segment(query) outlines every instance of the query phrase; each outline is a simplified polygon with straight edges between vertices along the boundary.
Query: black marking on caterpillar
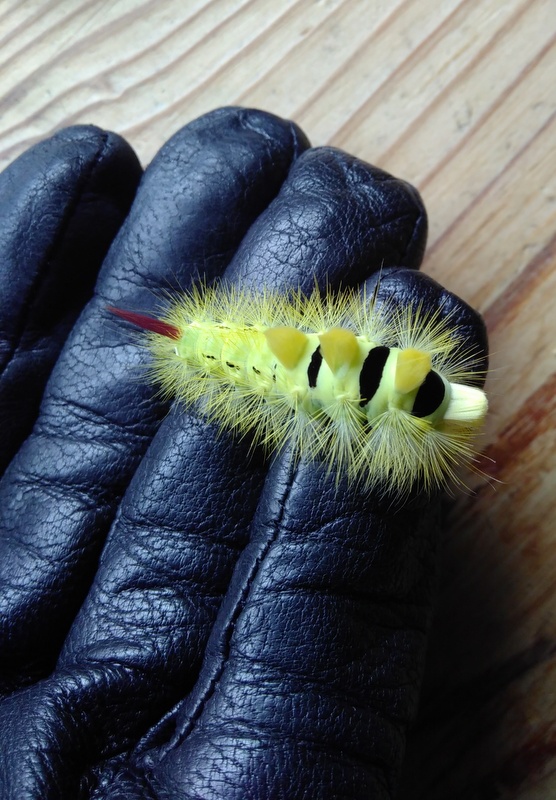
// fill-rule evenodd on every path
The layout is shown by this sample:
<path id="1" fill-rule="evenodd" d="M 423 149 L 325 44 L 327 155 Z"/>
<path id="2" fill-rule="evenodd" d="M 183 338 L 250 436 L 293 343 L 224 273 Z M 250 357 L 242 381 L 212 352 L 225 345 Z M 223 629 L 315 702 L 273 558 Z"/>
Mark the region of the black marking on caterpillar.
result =
<path id="1" fill-rule="evenodd" d="M 268 292 L 257 293 L 243 289 L 200 286 L 177 298 L 160 320 L 113 308 L 114 313 L 147 330 L 146 341 L 153 357 L 151 373 L 165 395 L 192 405 L 203 398 L 203 413 L 226 429 L 255 433 L 255 439 L 274 451 L 290 443 L 296 456 L 324 460 L 337 474 L 366 489 L 381 483 L 403 496 L 418 484 L 427 492 L 456 479 L 454 468 L 473 457 L 472 440 L 488 411 L 485 392 L 468 384 L 476 377 L 475 356 L 458 334 L 439 314 L 426 314 L 418 307 L 381 306 L 352 291 L 305 296 L 295 291 L 286 296 Z"/>
<path id="2" fill-rule="evenodd" d="M 380 385 L 385 365 L 390 353 L 390 348 L 380 345 L 378 345 L 369 352 L 363 363 L 359 378 L 360 399 L 359 404 L 361 408 L 365 407 L 375 394 Z"/>
<path id="3" fill-rule="evenodd" d="M 322 363 L 322 356 L 320 344 L 313 353 L 307 371 L 307 376 L 310 389 L 311 388 L 315 388 L 317 383 L 319 371 Z"/>

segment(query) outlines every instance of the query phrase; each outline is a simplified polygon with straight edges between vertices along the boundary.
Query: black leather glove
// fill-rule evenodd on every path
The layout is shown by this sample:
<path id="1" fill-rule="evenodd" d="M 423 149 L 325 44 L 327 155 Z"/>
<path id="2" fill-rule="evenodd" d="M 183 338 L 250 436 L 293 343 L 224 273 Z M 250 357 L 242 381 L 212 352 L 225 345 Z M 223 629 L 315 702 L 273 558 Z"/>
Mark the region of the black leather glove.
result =
<path id="1" fill-rule="evenodd" d="M 285 455 L 273 461 L 177 404 L 169 410 L 143 376 L 148 358 L 125 323 L 106 311 L 109 304 L 153 313 L 161 293 L 220 275 L 249 286 L 311 290 L 315 281 L 354 286 L 382 270 L 380 293 L 404 301 L 418 297 L 427 309 L 441 306 L 481 349 L 487 345 L 481 321 L 467 306 L 417 271 L 426 239 L 426 216 L 418 194 L 406 184 L 331 147 L 312 150 L 297 127 L 263 112 L 222 108 L 186 126 L 166 144 L 143 176 L 132 150 L 118 137 L 91 127 L 72 127 L 33 148 L 10 166 L 0 179 L 0 306 L 2 338 L 0 392 L 3 479 L 0 484 L 0 800 L 139 800 L 305 800 L 321 798 L 393 798 L 404 745 L 404 729 L 415 710 L 431 604 L 440 501 L 417 494 L 404 507 L 356 491 L 336 492 L 334 478 L 313 462 L 292 466 Z"/>

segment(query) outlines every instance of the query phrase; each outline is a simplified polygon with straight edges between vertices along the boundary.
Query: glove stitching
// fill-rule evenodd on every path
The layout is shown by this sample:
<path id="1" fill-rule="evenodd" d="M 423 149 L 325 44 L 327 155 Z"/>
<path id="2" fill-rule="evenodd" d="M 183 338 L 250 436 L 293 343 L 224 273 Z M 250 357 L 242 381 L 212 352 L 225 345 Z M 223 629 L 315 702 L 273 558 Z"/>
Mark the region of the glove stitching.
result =
<path id="1" fill-rule="evenodd" d="M 285 514 L 285 510 L 298 467 L 296 466 L 289 476 L 289 480 L 280 503 L 280 511 L 273 524 L 272 534 L 268 537 L 259 555 L 255 560 L 250 573 L 245 582 L 233 613 L 229 619 L 224 634 L 221 662 L 210 682 L 203 697 L 199 699 L 197 706 L 192 712 L 181 730 L 177 728 L 171 741 L 160 752 L 160 762 L 175 748 L 181 746 L 186 738 L 191 734 L 213 695 L 222 677 L 229 659 L 231 648 L 231 642 L 237 622 L 244 608 L 251 588 L 269 551 L 279 535 L 281 528 L 281 522 Z"/>
<path id="2" fill-rule="evenodd" d="M 42 263 L 37 271 L 37 276 L 30 287 L 24 308 L 26 313 L 22 313 L 18 327 L 11 338 L 11 353 L 9 346 L 7 356 L 0 374 L 0 379 L 20 351 L 22 338 L 27 328 L 29 317 L 44 282 L 49 271 L 48 266 L 55 258 L 56 252 L 59 248 L 81 202 L 85 188 L 89 183 L 96 168 L 102 159 L 107 148 L 108 132 L 101 132 L 101 142 L 87 170 L 85 170 L 77 184 L 74 198 L 68 205 L 64 216 L 60 223 L 55 237 L 46 251 Z"/>

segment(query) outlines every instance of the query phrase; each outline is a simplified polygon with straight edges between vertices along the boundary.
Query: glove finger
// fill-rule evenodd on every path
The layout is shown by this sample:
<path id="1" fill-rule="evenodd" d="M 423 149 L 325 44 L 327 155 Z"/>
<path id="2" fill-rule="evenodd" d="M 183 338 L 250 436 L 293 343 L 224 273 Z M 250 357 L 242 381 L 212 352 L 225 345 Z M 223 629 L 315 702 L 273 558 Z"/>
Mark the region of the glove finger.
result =
<path id="1" fill-rule="evenodd" d="M 250 525 L 258 500 L 265 468 L 259 459 L 249 459 L 249 446 L 177 409 L 166 419 L 134 477 L 108 541 L 95 583 L 67 640 L 58 668 L 82 670 L 103 660 L 110 679 L 99 681 L 103 710 L 109 705 L 112 713 L 86 717 L 89 730 L 97 730 L 99 740 L 113 741 L 117 729 L 122 741 L 145 730 L 147 725 L 190 689 L 197 676 L 204 647 L 238 555 L 246 544 Z M 385 261 L 368 232 L 371 215 L 375 231 L 382 231 L 385 252 L 394 247 L 407 252 L 410 242 L 423 239 L 426 228 L 423 206 L 404 185 L 345 154 L 325 149 L 299 157 L 279 194 L 251 228 L 227 272 L 225 279 L 251 285 L 277 286 L 300 285 L 308 287 L 332 274 L 335 280 L 349 281 L 352 270 L 365 277 Z M 351 228 L 350 236 L 339 237 L 337 225 L 340 218 Z M 122 713 L 122 696 L 134 710 L 134 717 Z M 126 673 L 114 671 L 114 664 L 126 664 Z M 394 225 L 396 206 L 402 223 Z M 312 183 L 319 184 L 312 193 L 307 190 Z M 320 241 L 318 257 L 314 244 Z"/>
<path id="2" fill-rule="evenodd" d="M 170 140 L 146 172 L 130 214 L 112 246 L 99 277 L 97 289 L 68 340 L 47 387 L 40 416 L 34 430 L 6 472 L 0 486 L 0 600 L 3 616 L 0 637 L 5 690 L 51 670 L 70 624 L 90 585 L 103 539 L 119 501 L 164 412 L 164 403 L 152 401 L 152 389 L 138 380 L 132 364 L 140 365 L 136 347 L 122 347 L 121 328 L 107 320 L 106 302 L 118 302 L 125 295 L 144 308 L 154 303 L 153 290 L 180 281 L 186 284 L 202 268 L 214 275 L 224 269 L 249 225 L 278 190 L 299 147 L 304 146 L 293 126 L 267 114 L 225 108 L 193 122 Z"/>
<path id="3" fill-rule="evenodd" d="M 77 126 L 61 131 L 23 154 L 0 175 L 0 261 L 2 265 L 0 273 L 0 425 L 2 444 L 0 448 L 0 475 L 32 428 L 46 381 L 70 329 L 92 291 L 96 275 L 108 248 L 130 207 L 142 171 L 133 151 L 121 137 L 91 126 Z"/>
<path id="4" fill-rule="evenodd" d="M 414 187 L 365 162 L 334 148 L 322 147 L 306 151 L 295 163 L 277 198 L 250 229 L 226 272 L 226 280 L 260 288 L 280 290 L 298 288 L 309 294 L 317 283 L 322 286 L 355 286 L 384 267 L 397 266 L 418 269 L 423 257 L 427 234 L 427 216 L 421 199 Z"/>
<path id="5" fill-rule="evenodd" d="M 334 479 L 321 467 L 303 462 L 293 471 L 285 459 L 278 459 L 269 474 L 252 527 L 252 539 L 240 558 L 210 638 L 201 675 L 191 695 L 143 746 L 170 740 L 145 754 L 142 764 L 153 797 L 254 798 L 392 798 L 395 793 L 408 722 L 415 711 L 424 657 L 434 581 L 435 546 L 439 525 L 439 500 L 419 494 L 400 508 L 376 495 L 351 489 L 335 491 Z M 483 357 L 486 341 L 482 319 L 466 305 L 429 279 L 402 270 L 384 271 L 383 297 L 395 295 L 399 304 L 420 300 L 424 311 L 445 313 L 456 328 L 460 321 L 469 326 L 469 339 Z M 129 770 L 98 796 L 115 798 L 124 784 L 129 797 L 141 797 L 145 780 L 136 761 L 134 789 Z"/>

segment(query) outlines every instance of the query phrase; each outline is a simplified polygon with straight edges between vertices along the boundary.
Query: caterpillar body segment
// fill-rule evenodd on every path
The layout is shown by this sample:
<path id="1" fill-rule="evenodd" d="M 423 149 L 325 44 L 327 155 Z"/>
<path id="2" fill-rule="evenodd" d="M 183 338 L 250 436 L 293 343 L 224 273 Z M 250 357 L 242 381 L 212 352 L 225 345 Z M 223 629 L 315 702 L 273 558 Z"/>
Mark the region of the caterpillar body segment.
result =
<path id="1" fill-rule="evenodd" d="M 317 290 L 309 298 L 296 291 L 287 296 L 270 293 L 257 294 L 246 290 L 201 287 L 175 300 L 160 321 L 113 309 L 116 313 L 148 330 L 147 343 L 153 357 L 151 374 L 167 396 L 175 396 L 189 404 L 201 402 L 204 413 L 223 427 L 243 432 L 253 431 L 256 439 L 273 450 L 291 442 L 295 455 L 324 460 L 338 475 L 366 488 L 380 484 L 402 495 L 418 483 L 428 492 L 454 478 L 456 465 L 473 457 L 472 440 L 487 412 L 485 392 L 465 382 L 473 379 L 474 355 L 447 322 L 418 308 L 379 307 L 353 291 L 321 296 Z"/>

